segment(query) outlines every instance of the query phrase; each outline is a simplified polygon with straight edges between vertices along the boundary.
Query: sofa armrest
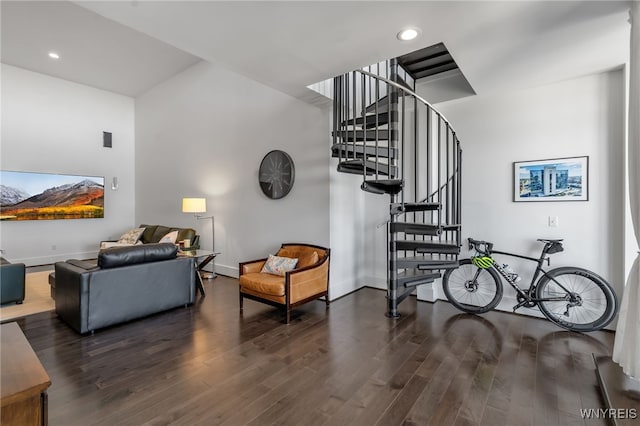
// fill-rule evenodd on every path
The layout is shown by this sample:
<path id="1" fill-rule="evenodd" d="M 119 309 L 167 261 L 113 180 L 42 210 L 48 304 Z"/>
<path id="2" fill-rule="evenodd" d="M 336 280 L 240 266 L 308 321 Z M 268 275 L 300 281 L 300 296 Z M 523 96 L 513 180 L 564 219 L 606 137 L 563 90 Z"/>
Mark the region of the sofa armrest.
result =
<path id="1" fill-rule="evenodd" d="M 290 302 L 294 303 L 315 295 L 328 291 L 329 275 L 329 258 L 325 257 L 319 264 L 312 265 L 308 267 L 286 273 L 286 278 L 285 282 L 288 287 L 286 291 L 290 296 Z"/>
<path id="2" fill-rule="evenodd" d="M 56 287 L 55 309 L 57 314 L 74 329 L 81 334 L 90 331 L 87 326 L 88 310 L 88 301 L 89 281 L 91 272 L 79 267 L 66 262 L 57 262 L 55 265 Z"/>
<path id="3" fill-rule="evenodd" d="M 266 257 L 262 259 L 254 260 L 246 262 L 239 263 L 239 275 L 243 275 L 243 274 L 260 272 L 262 269 L 267 259 Z"/>
<path id="4" fill-rule="evenodd" d="M 66 263 L 82 269 L 86 271 L 96 270 L 99 269 L 96 263 L 83 260 L 71 259 L 66 261 Z"/>

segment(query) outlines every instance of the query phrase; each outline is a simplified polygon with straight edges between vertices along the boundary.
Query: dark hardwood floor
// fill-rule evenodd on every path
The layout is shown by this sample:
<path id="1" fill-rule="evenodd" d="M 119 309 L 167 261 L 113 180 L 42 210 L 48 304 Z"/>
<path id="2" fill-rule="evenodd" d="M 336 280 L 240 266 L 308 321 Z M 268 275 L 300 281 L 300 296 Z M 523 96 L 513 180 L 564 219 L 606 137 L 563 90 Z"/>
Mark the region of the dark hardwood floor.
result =
<path id="1" fill-rule="evenodd" d="M 322 301 L 312 302 L 295 311 L 291 325 L 283 325 L 281 313 L 272 307 L 247 300 L 243 317 L 238 312 L 237 280 L 221 276 L 205 283 L 207 295 L 190 308 L 181 308 L 81 337 L 56 318 L 55 313 L 38 314 L 17 320 L 52 380 L 49 396 L 49 420 L 51 425 L 140 425 L 282 424 L 305 425 L 564 425 L 603 424 L 603 420 L 584 421 L 580 415 L 580 408 L 605 408 L 598 387 L 592 355 L 610 354 L 614 334 L 599 332 L 584 335 L 563 331 L 547 321 L 493 311 L 480 317 L 463 314 L 444 301 L 433 304 L 408 300 L 401 305 L 402 318 L 394 321 L 385 317 L 385 292 L 366 288 L 332 303 L 327 312 Z"/>

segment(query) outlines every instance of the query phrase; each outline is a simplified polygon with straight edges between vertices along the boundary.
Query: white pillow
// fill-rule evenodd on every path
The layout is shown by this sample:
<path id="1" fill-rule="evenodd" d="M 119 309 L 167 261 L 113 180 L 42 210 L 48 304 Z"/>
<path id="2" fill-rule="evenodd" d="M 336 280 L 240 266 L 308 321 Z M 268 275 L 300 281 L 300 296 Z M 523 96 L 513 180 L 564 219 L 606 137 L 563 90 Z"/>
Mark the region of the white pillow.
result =
<path id="1" fill-rule="evenodd" d="M 175 244 L 176 240 L 177 240 L 178 232 L 177 230 L 168 233 L 162 237 L 159 241 L 159 243 L 170 243 Z"/>
<path id="2" fill-rule="evenodd" d="M 117 242 L 123 244 L 129 244 L 133 245 L 134 244 L 138 241 L 145 229 L 146 228 L 134 228 L 136 229 L 131 229 L 121 236 Z"/>

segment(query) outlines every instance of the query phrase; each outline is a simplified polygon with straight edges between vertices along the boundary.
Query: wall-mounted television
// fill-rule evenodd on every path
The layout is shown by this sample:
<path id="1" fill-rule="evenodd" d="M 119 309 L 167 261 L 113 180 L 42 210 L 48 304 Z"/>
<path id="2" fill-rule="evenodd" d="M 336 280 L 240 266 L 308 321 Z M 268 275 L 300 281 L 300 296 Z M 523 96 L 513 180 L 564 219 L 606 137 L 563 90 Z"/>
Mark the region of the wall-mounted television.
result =
<path id="1" fill-rule="evenodd" d="M 91 219 L 104 217 L 104 177 L 70 175 L 13 171 L 0 171 L 0 220 L 6 221 L 69 219 Z"/>

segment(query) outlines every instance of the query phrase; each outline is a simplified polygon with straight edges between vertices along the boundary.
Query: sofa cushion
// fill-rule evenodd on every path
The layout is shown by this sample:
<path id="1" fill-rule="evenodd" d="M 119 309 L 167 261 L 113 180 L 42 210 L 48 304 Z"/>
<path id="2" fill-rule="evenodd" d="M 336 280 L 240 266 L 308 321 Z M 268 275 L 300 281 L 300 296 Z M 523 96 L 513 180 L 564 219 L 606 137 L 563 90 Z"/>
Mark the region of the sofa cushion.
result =
<path id="1" fill-rule="evenodd" d="M 183 241 L 188 239 L 192 243 L 194 243 L 195 235 L 196 237 L 196 232 L 194 229 L 190 228 L 172 228 L 172 230 L 176 230 L 178 231 L 178 235 L 176 241 L 178 242 Z"/>
<path id="2" fill-rule="evenodd" d="M 161 239 L 163 237 L 171 230 L 169 227 L 158 225 L 154 233 L 149 242 L 152 243 L 158 243 Z"/>
<path id="3" fill-rule="evenodd" d="M 252 273 L 241 275 L 239 281 L 241 286 L 254 291 L 258 293 L 267 294 L 274 296 L 284 296 L 285 292 L 285 277 L 261 272 L 259 273 Z"/>
<path id="4" fill-rule="evenodd" d="M 101 250 L 98 256 L 98 266 L 103 269 L 149 262 L 165 260 L 176 258 L 178 248 L 173 244 L 143 244 L 143 245 L 124 247 L 114 247 Z"/>
<path id="5" fill-rule="evenodd" d="M 146 228 L 142 235 L 140 239 L 143 243 L 157 243 L 167 233 L 171 231 L 178 231 L 178 235 L 176 241 L 177 242 L 189 239 L 193 246 L 197 235 L 195 230 L 191 228 L 184 228 L 172 227 L 170 228 L 162 226 L 160 231 L 156 234 L 159 226 L 157 225 L 153 225 L 141 224 L 139 228 Z M 158 239 L 154 240 L 154 235 Z"/>
<path id="6" fill-rule="evenodd" d="M 157 226 L 158 225 L 151 225 L 141 224 L 140 227 L 145 229 L 140 239 L 143 243 L 150 243 L 153 236 L 156 230 Z"/>

